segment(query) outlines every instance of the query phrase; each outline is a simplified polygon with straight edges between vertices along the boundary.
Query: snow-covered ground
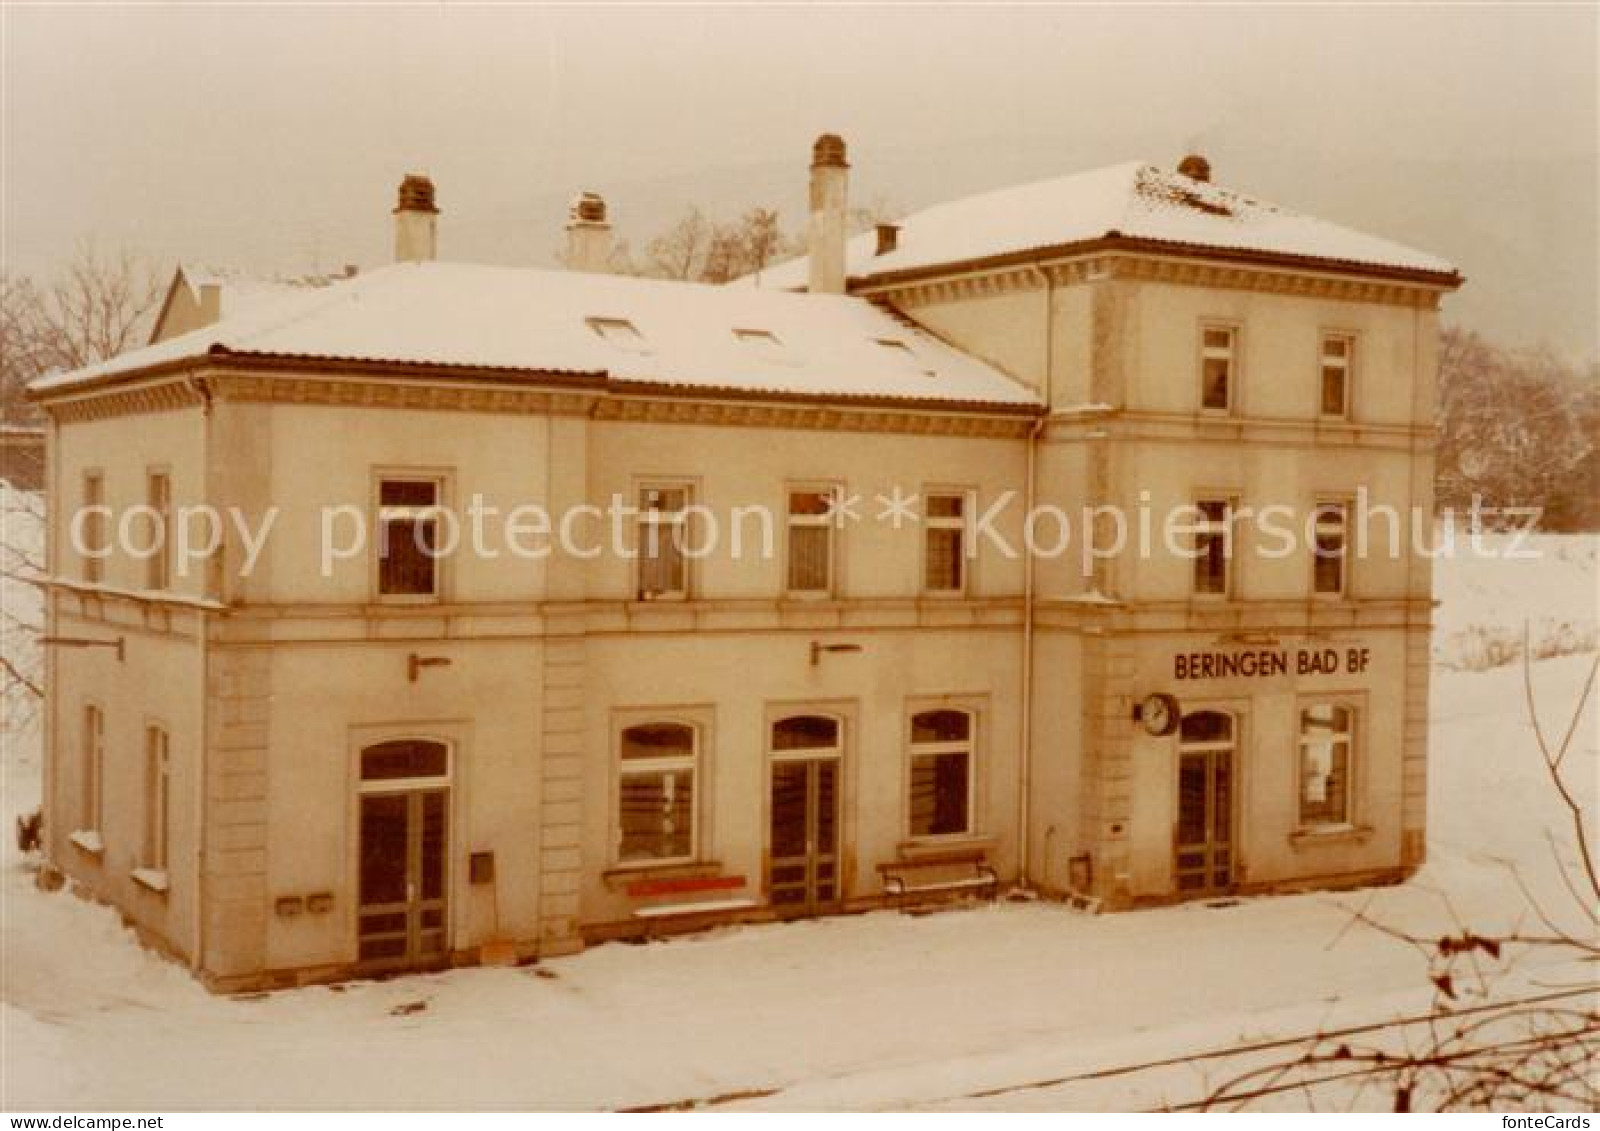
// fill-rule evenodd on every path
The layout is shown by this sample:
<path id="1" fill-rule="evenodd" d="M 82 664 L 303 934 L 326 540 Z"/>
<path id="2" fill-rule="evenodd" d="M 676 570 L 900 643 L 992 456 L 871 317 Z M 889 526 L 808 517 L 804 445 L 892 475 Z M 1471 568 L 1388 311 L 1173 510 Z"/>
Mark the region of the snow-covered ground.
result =
<path id="1" fill-rule="evenodd" d="M 1200 1096 L 1227 1066 L 1204 1060 L 1151 1073 L 1069 1080 L 1105 1068 L 1414 1013 L 1432 1000 L 1424 956 L 1390 937 L 1352 922 L 1352 907 L 1399 928 L 1440 935 L 1465 922 L 1484 933 L 1531 920 L 1523 885 L 1555 915 L 1574 907 L 1553 867 L 1549 835 L 1564 836 L 1565 816 L 1544 777 L 1523 703 L 1521 668 L 1440 671 L 1433 692 L 1430 863 L 1411 884 L 1369 892 L 1285 897 L 1095 917 L 1050 904 L 1007 904 L 915 918 L 892 913 L 720 931 L 652 945 L 611 944 L 525 969 L 486 968 L 231 999 L 207 995 L 183 969 L 142 950 L 110 910 L 36 888 L 8 835 L 3 854 L 0 1103 L 11 1109 L 401 1109 L 610 1108 L 694 1101 L 776 1108 L 968 1107 L 1115 1108 L 1182 1102 Z M 1596 538 L 1540 538 L 1540 561 L 1440 564 L 1441 639 L 1478 627 L 1519 630 L 1523 617 L 1587 626 L 1593 650 Z M 1534 687 L 1546 733 L 1563 731 L 1594 656 L 1581 651 L 1534 664 Z M 5 736 L 5 819 L 38 799 L 37 736 L 24 726 Z M 1494 991 L 1506 995 L 1591 975 L 1535 954 L 1496 977 Z M 1568 779 L 1593 802 L 1600 768 L 1593 700 L 1567 762 Z M 1452 668 L 1478 667 L 1446 651 Z"/>

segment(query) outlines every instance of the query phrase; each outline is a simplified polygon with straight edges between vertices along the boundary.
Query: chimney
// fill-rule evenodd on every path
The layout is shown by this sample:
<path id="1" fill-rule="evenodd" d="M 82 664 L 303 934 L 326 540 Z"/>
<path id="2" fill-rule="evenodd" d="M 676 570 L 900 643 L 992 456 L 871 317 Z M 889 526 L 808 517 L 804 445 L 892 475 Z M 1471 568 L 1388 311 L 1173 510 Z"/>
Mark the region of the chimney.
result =
<path id="1" fill-rule="evenodd" d="M 566 228 L 567 238 L 564 260 L 567 269 L 584 272 L 602 273 L 607 272 L 612 248 L 612 230 L 607 218 L 606 205 L 602 197 L 595 193 L 586 191 L 580 194 L 572 203 Z"/>
<path id="2" fill-rule="evenodd" d="M 1180 162 L 1177 169 L 1178 173 L 1200 182 L 1209 182 L 1211 177 L 1211 170 L 1209 162 L 1204 156 L 1197 154 L 1191 154 L 1184 157 Z"/>
<path id="3" fill-rule="evenodd" d="M 845 289 L 846 272 L 845 257 L 848 165 L 844 140 L 835 134 L 823 134 L 814 143 L 810 185 L 809 265 L 809 288 L 810 293 L 843 294 Z"/>
<path id="4" fill-rule="evenodd" d="M 892 223 L 877 223 L 876 228 L 876 255 L 880 256 L 891 253 L 897 249 L 900 226 Z"/>
<path id="5" fill-rule="evenodd" d="M 430 261 L 436 258 L 437 222 L 438 209 L 435 204 L 435 192 L 433 184 L 427 176 L 419 174 L 407 174 L 398 189 L 398 201 L 394 210 L 395 222 L 395 258 L 397 262 L 411 262 Z"/>

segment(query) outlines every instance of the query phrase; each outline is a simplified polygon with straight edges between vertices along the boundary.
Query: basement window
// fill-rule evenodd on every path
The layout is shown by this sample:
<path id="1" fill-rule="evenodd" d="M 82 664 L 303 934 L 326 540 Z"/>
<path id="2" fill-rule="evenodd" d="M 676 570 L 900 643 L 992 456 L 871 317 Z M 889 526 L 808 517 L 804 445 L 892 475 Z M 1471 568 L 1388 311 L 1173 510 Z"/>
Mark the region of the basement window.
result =
<path id="1" fill-rule="evenodd" d="M 625 319 L 605 317 L 591 317 L 586 319 L 586 323 L 592 331 L 608 343 L 621 349 L 638 354 L 647 354 L 652 352 L 648 342 L 632 322 Z"/>

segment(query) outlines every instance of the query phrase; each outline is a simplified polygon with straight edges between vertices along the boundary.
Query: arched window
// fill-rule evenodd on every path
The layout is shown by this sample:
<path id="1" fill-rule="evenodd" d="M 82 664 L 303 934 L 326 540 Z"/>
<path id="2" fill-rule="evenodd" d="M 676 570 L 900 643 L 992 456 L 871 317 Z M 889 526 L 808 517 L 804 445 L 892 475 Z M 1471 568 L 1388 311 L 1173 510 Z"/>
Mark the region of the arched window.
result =
<path id="1" fill-rule="evenodd" d="M 698 732 L 693 726 L 663 720 L 630 726 L 621 731 L 620 746 L 618 842 L 618 862 L 665 862 L 693 859 L 695 843 L 695 786 L 698 752 Z"/>
<path id="2" fill-rule="evenodd" d="M 1186 748 L 1212 748 L 1232 745 L 1234 724 L 1231 715 L 1219 711 L 1205 710 L 1185 714 L 1182 719 L 1180 733 L 1180 745 Z"/>
<path id="3" fill-rule="evenodd" d="M 364 748 L 361 752 L 361 779 L 364 784 L 447 777 L 449 772 L 449 747 L 441 742 L 423 739 L 400 739 L 378 743 Z"/>
<path id="4" fill-rule="evenodd" d="M 971 712 L 954 709 L 936 709 L 912 715 L 909 767 L 909 832 L 912 837 L 934 837 L 973 833 L 974 753 L 974 717 Z"/>
<path id="5" fill-rule="evenodd" d="M 1350 803 L 1355 712 L 1345 705 L 1332 702 L 1307 704 L 1300 713 L 1299 754 L 1300 769 L 1299 824 L 1305 828 L 1349 824 L 1351 817 Z"/>
<path id="6" fill-rule="evenodd" d="M 841 747 L 840 724 L 836 718 L 817 715 L 802 715 L 781 719 L 772 726 L 772 752 L 780 755 L 789 752 L 807 751 L 819 754 L 837 753 Z"/>

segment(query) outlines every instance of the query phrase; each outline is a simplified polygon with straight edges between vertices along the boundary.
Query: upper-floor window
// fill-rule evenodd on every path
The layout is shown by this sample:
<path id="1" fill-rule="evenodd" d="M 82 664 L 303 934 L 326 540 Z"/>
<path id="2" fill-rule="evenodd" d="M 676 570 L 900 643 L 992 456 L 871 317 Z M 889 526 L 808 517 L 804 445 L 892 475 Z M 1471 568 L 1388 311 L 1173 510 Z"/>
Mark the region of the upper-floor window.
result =
<path id="1" fill-rule="evenodd" d="M 1300 716 L 1299 753 L 1300 757 L 1299 823 L 1302 828 L 1348 824 L 1351 819 L 1351 794 L 1355 712 L 1347 706 L 1327 702 L 1312 704 L 1302 709 Z"/>
<path id="2" fill-rule="evenodd" d="M 1322 500 L 1315 505 L 1313 527 L 1313 592 L 1319 596 L 1337 597 L 1345 595 L 1348 578 L 1348 536 L 1349 504 L 1342 500 Z"/>
<path id="3" fill-rule="evenodd" d="M 974 717 L 971 712 L 953 709 L 921 711 L 912 716 L 909 762 L 909 834 L 914 838 L 959 835 L 974 832 Z"/>
<path id="4" fill-rule="evenodd" d="M 639 490 L 637 529 L 637 579 L 636 594 L 639 600 L 685 599 L 689 592 L 689 564 L 685 549 L 687 543 L 690 488 L 685 484 L 643 485 Z"/>
<path id="5" fill-rule="evenodd" d="M 169 473 L 161 470 L 147 471 L 146 505 L 149 518 L 149 540 L 147 544 L 148 556 L 146 560 L 146 587 L 153 591 L 167 590 L 171 581 L 171 482 Z"/>
<path id="6" fill-rule="evenodd" d="M 924 535 L 924 589 L 930 593 L 959 594 L 966 589 L 965 530 L 965 494 L 960 492 L 928 492 L 925 498 Z"/>
<path id="7" fill-rule="evenodd" d="M 1352 334 L 1328 333 L 1322 336 L 1320 356 L 1320 377 L 1319 411 L 1322 416 L 1348 418 L 1350 411 L 1351 379 L 1353 373 L 1355 342 Z"/>
<path id="8" fill-rule="evenodd" d="M 1229 411 L 1233 403 L 1233 388 L 1236 380 L 1237 342 L 1238 336 L 1236 328 L 1229 326 L 1207 325 L 1202 327 L 1201 358 L 1201 407 L 1206 410 Z"/>
<path id="9" fill-rule="evenodd" d="M 786 588 L 790 593 L 820 595 L 833 593 L 835 564 L 834 535 L 836 527 L 835 510 L 838 488 L 832 485 L 791 487 L 788 492 Z"/>
<path id="10" fill-rule="evenodd" d="M 78 528 L 81 541 L 83 581 L 99 584 L 104 578 L 104 556 L 107 545 L 107 516 L 103 511 L 105 504 L 104 479 L 102 472 L 96 470 L 84 472 L 82 482 L 82 517 Z"/>
<path id="11" fill-rule="evenodd" d="M 622 730 L 620 740 L 617 859 L 621 863 L 657 863 L 692 859 L 695 851 L 695 795 L 698 755 L 698 732 L 695 727 L 678 722 L 660 721 L 629 726 Z"/>
<path id="12" fill-rule="evenodd" d="M 167 731 L 159 725 L 150 724 L 145 729 L 145 770 L 144 781 L 143 838 L 140 856 L 140 868 L 163 874 L 168 865 L 170 830 L 170 741 Z"/>
<path id="13" fill-rule="evenodd" d="M 1194 557 L 1193 588 L 1196 595 L 1227 597 L 1231 591 L 1231 576 L 1233 503 L 1230 498 L 1199 499 L 1196 504 L 1197 518 L 1194 528 Z"/>
<path id="14" fill-rule="evenodd" d="M 377 591 L 380 597 L 422 599 L 437 597 L 441 594 L 438 547 L 439 508 L 443 505 L 443 480 L 437 476 L 383 475 L 378 482 Z"/>

